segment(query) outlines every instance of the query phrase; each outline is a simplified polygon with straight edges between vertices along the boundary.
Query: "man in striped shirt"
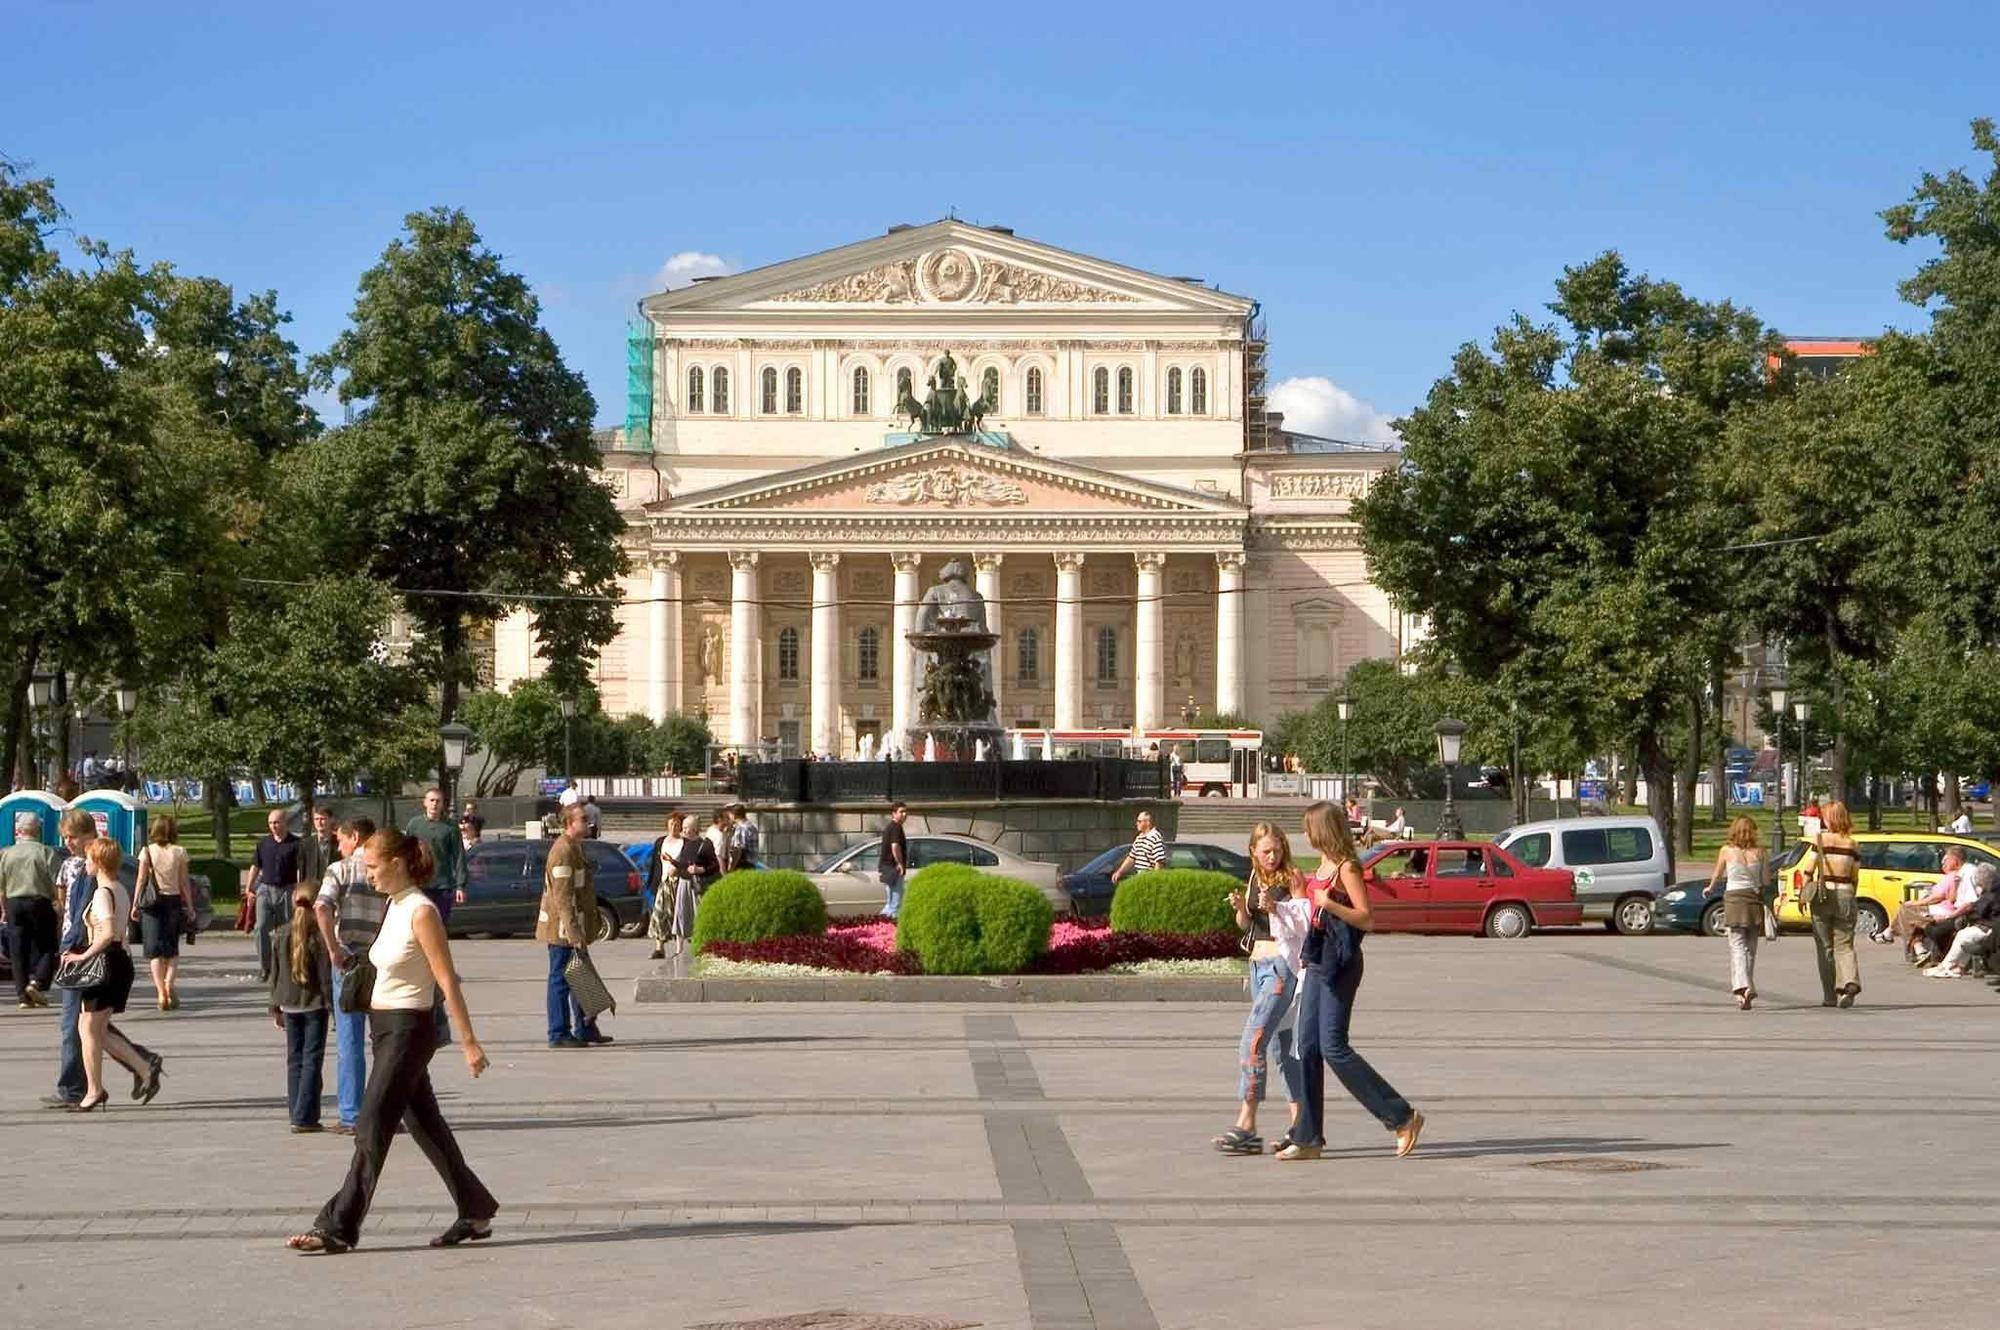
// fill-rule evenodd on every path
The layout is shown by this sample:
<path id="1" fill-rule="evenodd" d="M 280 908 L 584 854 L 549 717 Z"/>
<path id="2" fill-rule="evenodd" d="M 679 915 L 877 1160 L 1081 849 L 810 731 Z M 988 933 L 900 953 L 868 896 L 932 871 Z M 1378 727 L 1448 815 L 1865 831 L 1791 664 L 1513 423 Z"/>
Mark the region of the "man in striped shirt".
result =
<path id="1" fill-rule="evenodd" d="M 337 1134 L 354 1135 L 366 1078 L 367 1011 L 349 1012 L 340 1008 L 340 995 L 352 966 L 372 945 L 382 925 L 389 902 L 370 884 L 361 851 L 376 829 L 370 818 L 358 815 L 339 824 L 336 844 L 341 857 L 326 868 L 314 910 L 332 962 L 333 1019 L 336 1046 Z"/>
<path id="2" fill-rule="evenodd" d="M 1111 877 L 1115 885 L 1127 872 L 1138 872 L 1167 867 L 1168 855 L 1164 839 L 1155 828 L 1151 812 L 1141 811 L 1136 818 L 1137 836 L 1129 851 Z"/>

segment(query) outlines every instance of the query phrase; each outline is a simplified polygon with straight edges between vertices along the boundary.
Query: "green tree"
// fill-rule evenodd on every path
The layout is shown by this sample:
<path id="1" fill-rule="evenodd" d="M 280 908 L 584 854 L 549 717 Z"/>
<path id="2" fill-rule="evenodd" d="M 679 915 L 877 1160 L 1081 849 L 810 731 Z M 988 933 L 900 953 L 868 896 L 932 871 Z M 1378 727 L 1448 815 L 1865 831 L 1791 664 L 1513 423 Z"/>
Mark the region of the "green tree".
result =
<path id="1" fill-rule="evenodd" d="M 357 569 L 407 594 L 406 608 L 427 643 L 422 660 L 440 685 L 442 715 L 455 715 L 462 685 L 472 677 L 467 626 L 519 607 L 531 608 L 549 675 L 561 687 L 581 684 L 599 647 L 614 638 L 618 580 L 628 564 L 619 542 L 624 527 L 611 495 L 591 474 L 598 458 L 590 433 L 595 404 L 582 378 L 564 364 L 527 283 L 487 250 L 464 212 L 442 208 L 407 216 L 405 233 L 361 279 L 351 327 L 313 364 L 316 374 L 361 410 L 357 421 L 302 450 L 285 475 L 286 491 L 315 525 L 312 543 L 336 566 Z"/>

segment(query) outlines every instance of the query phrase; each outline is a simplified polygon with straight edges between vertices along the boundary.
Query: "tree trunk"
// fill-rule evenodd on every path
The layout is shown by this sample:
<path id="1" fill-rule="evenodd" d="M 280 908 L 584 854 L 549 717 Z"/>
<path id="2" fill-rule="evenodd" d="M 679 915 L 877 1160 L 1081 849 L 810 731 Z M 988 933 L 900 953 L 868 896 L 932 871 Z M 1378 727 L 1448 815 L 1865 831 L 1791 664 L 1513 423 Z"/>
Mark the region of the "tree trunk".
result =
<path id="1" fill-rule="evenodd" d="M 1881 831 L 1880 778 L 1876 773 L 1871 772 L 1866 776 L 1868 813 L 1867 828 L 1871 831 Z"/>
<path id="2" fill-rule="evenodd" d="M 1675 825 L 1675 788 L 1677 763 L 1665 747 L 1656 731 L 1648 730 L 1640 736 L 1638 756 L 1634 769 L 1634 780 L 1639 772 L 1643 772 L 1648 786 L 1648 811 L 1668 838 L 1669 882 L 1674 878 L 1673 829 Z"/>
<path id="3" fill-rule="evenodd" d="M 1621 802 L 1629 807 L 1639 804 L 1638 786 L 1641 773 L 1646 774 L 1649 784 L 1655 779 L 1654 774 L 1643 767 L 1643 759 L 1636 755 L 1624 764 L 1623 773 L 1623 789 L 1621 793 Z M 1669 760 L 1662 769 L 1672 773 L 1672 764 Z M 1658 818 L 1657 810 L 1651 810 Z"/>
<path id="4" fill-rule="evenodd" d="M 1961 811 L 1961 780 L 1957 771 L 1946 771 L 1942 777 L 1942 796 L 1946 821 L 1955 820 Z"/>
<path id="5" fill-rule="evenodd" d="M 1723 660 L 1718 656 L 1711 664 L 1710 695 L 1714 720 L 1714 735 L 1709 754 L 1710 760 L 1711 807 L 1709 821 L 1712 826 L 1723 826 L 1728 819 L 1727 774 L 1727 751 L 1730 735 L 1725 716 L 1726 682 Z"/>
<path id="6" fill-rule="evenodd" d="M 5 743 L 5 761 L 0 763 L 0 778 L 7 773 L 15 773 L 22 788 L 32 787 L 32 718 L 29 706 L 29 686 L 37 660 L 39 643 L 30 639 L 9 687 Z"/>
<path id="7" fill-rule="evenodd" d="M 1677 798 L 1680 815 L 1675 826 L 1676 843 L 1681 854 L 1692 859 L 1697 781 L 1704 753 L 1703 732 L 1703 708 L 1700 693 L 1696 692 L 1689 697 L 1690 740 L 1685 771 L 1680 776 Z"/>
<path id="8" fill-rule="evenodd" d="M 231 798 L 228 777 L 212 775 L 205 780 L 205 791 L 211 816 L 213 836 L 218 857 L 225 859 L 233 859 L 230 830 L 230 812 Z"/>

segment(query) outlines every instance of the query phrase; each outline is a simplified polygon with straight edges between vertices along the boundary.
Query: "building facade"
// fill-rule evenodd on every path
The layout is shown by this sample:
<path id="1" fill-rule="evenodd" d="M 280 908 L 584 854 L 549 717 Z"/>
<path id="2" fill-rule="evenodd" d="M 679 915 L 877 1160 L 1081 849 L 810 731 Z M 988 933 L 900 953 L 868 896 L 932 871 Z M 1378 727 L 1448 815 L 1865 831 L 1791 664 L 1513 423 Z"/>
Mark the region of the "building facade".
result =
<path id="1" fill-rule="evenodd" d="M 624 509 L 632 564 L 619 637 L 598 663 L 603 702 L 613 713 L 705 714 L 721 741 L 851 756 L 866 735 L 890 745 L 914 716 L 914 655 L 903 640 L 918 602 L 948 562 L 968 569 L 1001 636 L 993 676 L 1002 724 L 1114 729 L 1177 724 L 1192 711 L 1236 713 L 1259 725 L 1315 703 L 1354 660 L 1400 654 L 1409 627 L 1370 583 L 1348 507 L 1396 457 L 1390 449 L 1290 435 L 1262 406 L 1262 342 L 1252 299 L 1045 246 L 1002 229 L 946 220 L 650 297 L 640 304 L 651 340 L 649 439 L 610 436 L 603 471 Z M 494 677 L 501 688 L 540 669 L 525 617 L 497 626 Z M 928 434 L 909 410 L 933 396 L 941 384 L 981 403 L 967 429 Z"/>

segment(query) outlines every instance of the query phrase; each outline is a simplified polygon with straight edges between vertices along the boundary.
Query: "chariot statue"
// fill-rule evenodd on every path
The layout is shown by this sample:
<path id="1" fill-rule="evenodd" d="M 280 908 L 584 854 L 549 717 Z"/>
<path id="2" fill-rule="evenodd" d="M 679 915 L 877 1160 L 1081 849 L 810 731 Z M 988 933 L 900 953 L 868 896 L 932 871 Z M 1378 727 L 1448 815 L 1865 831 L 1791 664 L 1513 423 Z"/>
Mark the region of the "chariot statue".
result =
<path id="1" fill-rule="evenodd" d="M 935 372 L 928 381 L 929 393 L 924 401 L 918 402 L 912 390 L 904 389 L 896 405 L 897 414 L 909 422 L 913 432 L 936 434 L 977 432 L 983 425 L 984 418 L 999 405 L 989 393 L 973 397 L 966 381 L 957 371 L 957 362 L 946 350 Z"/>

